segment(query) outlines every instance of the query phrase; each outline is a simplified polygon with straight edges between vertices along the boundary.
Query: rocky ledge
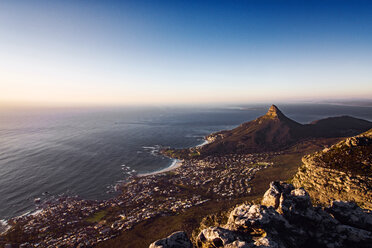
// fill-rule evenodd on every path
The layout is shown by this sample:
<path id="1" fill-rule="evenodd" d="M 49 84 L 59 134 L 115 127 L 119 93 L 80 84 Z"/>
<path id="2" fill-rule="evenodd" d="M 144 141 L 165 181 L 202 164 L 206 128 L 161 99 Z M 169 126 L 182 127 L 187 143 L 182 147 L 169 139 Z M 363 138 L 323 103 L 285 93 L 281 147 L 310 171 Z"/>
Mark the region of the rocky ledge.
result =
<path id="1" fill-rule="evenodd" d="M 310 155 L 303 157 L 303 166 L 301 166 L 292 181 L 295 187 L 303 187 L 310 195 L 312 199 L 316 199 L 317 203 L 324 205 L 329 205 L 335 199 L 346 201 L 354 201 L 360 206 L 367 209 L 372 210 L 372 129 L 357 136 L 348 138 L 328 148 Z"/>
<path id="2" fill-rule="evenodd" d="M 201 248 L 211 247 L 248 248 L 258 247 L 287 248 L 322 247 L 326 248 L 349 247 L 371 247 L 372 241 L 372 213 L 368 210 L 363 209 L 351 202 L 334 201 L 328 208 L 313 207 L 308 193 L 302 188 L 295 188 L 293 185 L 281 182 L 272 182 L 263 197 L 262 205 L 252 204 L 243 204 L 238 206 L 230 212 L 227 223 L 223 226 L 211 227 L 202 230 L 197 237 L 194 246 Z M 173 248 L 192 247 L 191 242 L 183 232 L 177 232 L 164 239 L 156 241 L 149 248 Z"/>

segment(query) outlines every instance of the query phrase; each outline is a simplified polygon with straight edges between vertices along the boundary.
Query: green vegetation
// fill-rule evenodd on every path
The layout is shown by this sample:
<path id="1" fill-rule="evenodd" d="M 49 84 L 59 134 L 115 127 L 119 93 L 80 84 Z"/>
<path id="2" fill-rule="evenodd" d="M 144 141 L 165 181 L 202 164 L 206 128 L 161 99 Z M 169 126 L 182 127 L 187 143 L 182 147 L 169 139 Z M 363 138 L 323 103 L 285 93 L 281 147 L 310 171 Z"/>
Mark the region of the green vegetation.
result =
<path id="1" fill-rule="evenodd" d="M 189 157 L 193 157 L 201 155 L 200 154 L 200 152 L 198 151 L 192 151 L 194 152 L 190 152 Z"/>
<path id="2" fill-rule="evenodd" d="M 166 156 L 170 158 L 182 159 L 186 159 L 190 157 L 190 155 L 191 151 L 188 149 L 173 149 L 167 148 L 169 149 L 164 149 L 160 152 L 165 156 Z M 195 154 L 198 155 L 200 154 Z"/>
<path id="3" fill-rule="evenodd" d="M 171 157 L 173 157 L 175 152 L 175 150 L 169 149 L 163 151 L 164 155 Z"/>
<path id="4" fill-rule="evenodd" d="M 97 212 L 93 214 L 93 216 L 87 218 L 86 221 L 90 223 L 93 223 L 101 221 L 105 216 L 106 216 L 107 212 L 106 210 L 102 210 L 102 211 Z"/>
<path id="5" fill-rule="evenodd" d="M 172 176 L 176 174 L 174 171 L 168 171 L 164 173 L 167 174 L 165 175 Z"/>

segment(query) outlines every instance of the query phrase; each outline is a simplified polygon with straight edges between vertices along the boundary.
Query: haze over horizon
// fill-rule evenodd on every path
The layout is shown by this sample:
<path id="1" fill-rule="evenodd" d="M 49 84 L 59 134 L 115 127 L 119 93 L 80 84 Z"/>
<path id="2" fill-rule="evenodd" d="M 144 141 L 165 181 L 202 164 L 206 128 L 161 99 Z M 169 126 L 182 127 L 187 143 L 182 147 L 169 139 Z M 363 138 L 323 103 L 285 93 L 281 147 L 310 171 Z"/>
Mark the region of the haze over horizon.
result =
<path id="1" fill-rule="evenodd" d="M 137 104 L 175 104 L 304 101 L 343 99 L 372 99 L 372 1 L 158 1 L 6 1 L 0 1 L 0 105 L 114 105 Z"/>

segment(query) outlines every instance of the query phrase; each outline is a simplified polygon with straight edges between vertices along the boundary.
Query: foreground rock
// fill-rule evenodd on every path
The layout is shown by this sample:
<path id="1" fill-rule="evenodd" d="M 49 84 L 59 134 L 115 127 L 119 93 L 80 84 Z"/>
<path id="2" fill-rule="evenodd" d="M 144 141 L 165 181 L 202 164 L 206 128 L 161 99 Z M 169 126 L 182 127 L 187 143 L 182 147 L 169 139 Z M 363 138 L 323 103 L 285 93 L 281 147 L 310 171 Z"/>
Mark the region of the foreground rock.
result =
<path id="1" fill-rule="evenodd" d="M 159 240 L 155 242 L 150 245 L 150 248 L 176 248 L 181 247 L 188 248 L 192 248 L 193 246 L 190 240 L 185 232 L 179 231 L 181 232 L 176 232 L 167 237 L 167 238 Z"/>
<path id="2" fill-rule="evenodd" d="M 281 182 L 272 182 L 262 201 L 262 205 L 247 204 L 243 204 L 235 208 L 230 214 L 226 225 L 219 227 L 210 227 L 201 231 L 196 240 L 196 247 L 204 248 L 207 247 L 248 247 L 271 247 L 275 248 L 318 247 L 334 248 L 341 247 L 371 247 L 372 241 L 372 212 L 362 209 L 355 204 L 336 201 L 328 208 L 323 209 L 312 205 L 309 194 L 303 188 L 296 188 L 292 185 Z M 163 248 L 172 247 L 164 245 Z M 188 246 L 177 246 L 180 247 L 190 247 Z"/>
<path id="3" fill-rule="evenodd" d="M 328 205 L 334 200 L 337 199 L 345 201 L 354 201 L 364 208 L 372 210 L 372 129 L 364 133 L 344 140 L 322 151 L 303 157 L 304 166 L 300 167 L 298 172 L 292 182 L 297 187 L 302 187 L 309 193 L 312 198 L 317 200 L 319 204 Z"/>

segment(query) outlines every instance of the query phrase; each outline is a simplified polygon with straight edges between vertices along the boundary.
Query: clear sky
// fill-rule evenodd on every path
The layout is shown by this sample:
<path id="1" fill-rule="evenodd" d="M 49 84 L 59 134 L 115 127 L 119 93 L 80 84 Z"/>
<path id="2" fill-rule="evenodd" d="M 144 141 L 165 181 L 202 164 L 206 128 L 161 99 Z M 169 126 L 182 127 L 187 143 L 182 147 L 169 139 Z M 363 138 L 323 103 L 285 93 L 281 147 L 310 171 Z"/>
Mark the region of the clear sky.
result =
<path id="1" fill-rule="evenodd" d="M 351 98 L 372 98 L 372 1 L 279 1 L 245 1 L 241 0 L 213 1 L 91 1 L 67 0 L 63 1 L 1 0 L 0 5 L 0 104 L 90 105 L 157 104 L 263 102 Z"/>

